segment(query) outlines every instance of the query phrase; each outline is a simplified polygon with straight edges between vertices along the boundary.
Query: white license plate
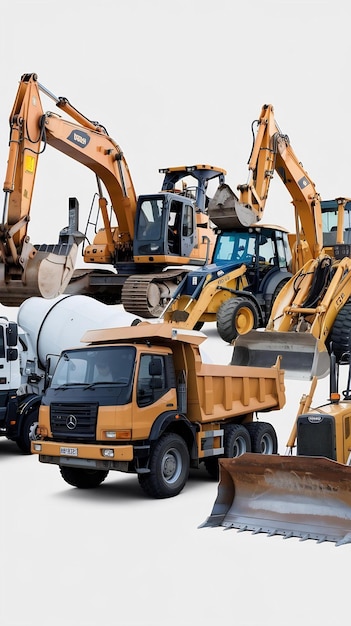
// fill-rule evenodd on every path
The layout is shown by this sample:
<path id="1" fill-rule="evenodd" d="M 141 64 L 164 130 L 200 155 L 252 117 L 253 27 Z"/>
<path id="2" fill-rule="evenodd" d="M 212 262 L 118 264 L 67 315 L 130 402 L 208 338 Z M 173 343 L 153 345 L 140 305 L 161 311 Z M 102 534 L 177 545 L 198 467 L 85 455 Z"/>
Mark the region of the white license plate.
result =
<path id="1" fill-rule="evenodd" d="M 60 454 L 64 456 L 78 456 L 78 450 L 77 448 L 69 447 L 60 447 Z"/>

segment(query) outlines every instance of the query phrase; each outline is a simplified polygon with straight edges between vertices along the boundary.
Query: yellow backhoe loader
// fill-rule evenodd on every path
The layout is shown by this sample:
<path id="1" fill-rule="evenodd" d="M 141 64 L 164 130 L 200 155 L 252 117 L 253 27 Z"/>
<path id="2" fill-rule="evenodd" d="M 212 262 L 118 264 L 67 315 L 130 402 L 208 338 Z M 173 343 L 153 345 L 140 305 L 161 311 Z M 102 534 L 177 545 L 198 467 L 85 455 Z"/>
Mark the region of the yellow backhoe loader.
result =
<path id="1" fill-rule="evenodd" d="M 220 338 L 230 343 L 238 337 L 245 349 L 234 354 L 240 365 L 249 349 L 255 359 L 264 356 L 258 354 L 262 333 L 249 334 L 256 329 L 268 327 L 270 319 L 275 318 L 275 329 L 283 330 L 279 326 L 286 304 L 291 306 L 283 325 L 285 330 L 293 313 L 297 313 L 296 307 L 307 309 L 310 317 L 313 307 L 318 309 L 318 318 L 313 328 L 309 316 L 305 317 L 303 325 L 298 320 L 291 326 L 298 332 L 288 337 L 274 336 L 274 342 L 267 337 L 268 350 L 275 348 L 284 352 L 283 366 L 291 374 L 296 375 L 295 361 L 304 360 L 304 370 L 299 370 L 304 376 L 323 375 L 328 371 L 328 353 L 325 344 L 335 320 L 336 311 L 345 304 L 344 293 L 340 302 L 339 292 L 328 292 L 327 301 L 320 302 L 335 270 L 335 258 L 344 260 L 343 265 L 336 273 L 339 277 L 348 262 L 349 253 L 345 246 L 349 226 L 349 205 L 345 199 L 322 202 L 313 182 L 292 149 L 288 136 L 281 132 L 275 120 L 272 105 L 263 105 L 248 165 L 251 177 L 248 184 L 238 186 L 238 197 L 223 180 L 208 205 L 209 216 L 217 228 L 217 240 L 211 263 L 188 273 L 175 291 L 163 314 L 164 319 L 185 328 L 199 328 L 205 322 L 215 321 Z M 263 216 L 271 180 L 276 171 L 291 196 L 295 212 L 295 232 L 290 234 L 282 227 L 265 225 L 260 221 Z M 313 357 L 321 351 L 318 367 L 312 368 Z M 327 316 L 320 316 L 321 307 L 327 306 Z M 348 277 L 343 282 L 348 299 Z M 319 338 L 321 349 L 316 350 Z M 299 335 L 302 331 L 304 335 L 301 342 Z"/>
<path id="2" fill-rule="evenodd" d="M 330 357 L 330 397 L 327 403 L 317 408 L 311 407 L 318 377 L 313 378 L 309 393 L 301 398 L 299 409 L 288 441 L 285 455 L 264 455 L 247 453 L 233 459 L 219 459 L 220 479 L 217 498 L 209 517 L 202 526 L 233 528 L 271 535 L 281 535 L 285 538 L 297 537 L 303 540 L 312 539 L 318 542 L 328 541 L 340 545 L 351 542 L 351 376 L 350 351 L 338 359 L 332 350 Z M 346 390 L 339 394 L 339 366 L 348 362 L 349 366 Z"/>

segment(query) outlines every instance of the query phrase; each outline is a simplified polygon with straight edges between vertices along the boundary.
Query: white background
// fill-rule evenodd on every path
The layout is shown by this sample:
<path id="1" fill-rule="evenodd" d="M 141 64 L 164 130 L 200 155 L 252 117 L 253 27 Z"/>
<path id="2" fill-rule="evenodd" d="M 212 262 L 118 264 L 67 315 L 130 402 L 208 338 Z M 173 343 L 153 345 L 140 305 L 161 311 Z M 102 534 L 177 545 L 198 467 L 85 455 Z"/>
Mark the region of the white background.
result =
<path id="1" fill-rule="evenodd" d="M 158 167 L 207 163 L 225 168 L 232 189 L 248 180 L 247 163 L 251 147 L 251 122 L 259 117 L 263 103 L 273 103 L 278 123 L 324 199 L 351 195 L 349 101 L 350 59 L 349 18 L 347 4 L 339 1 L 234 0 L 127 0 L 71 1 L 31 0 L 3 0 L 0 15 L 2 73 L 0 107 L 0 176 L 5 176 L 8 147 L 8 120 L 21 74 L 36 72 L 41 83 L 57 96 L 65 96 L 80 112 L 104 125 L 124 151 L 138 194 L 158 191 L 162 181 Z M 81 492 L 65 485 L 55 467 L 41 465 L 35 457 L 20 456 L 15 445 L 5 440 L 0 441 L 1 477 L 0 619 L 3 626 L 97 626 L 116 623 L 122 626 L 259 625 L 328 625 L 347 616 L 348 575 L 351 547 L 283 539 L 198 527 L 210 513 L 218 488 L 202 471 L 194 473 L 180 497 L 152 502 L 143 495 L 135 477 L 114 474 L 94 493 Z M 95 189 L 94 174 L 49 147 L 40 158 L 29 230 L 32 243 L 53 243 L 67 222 L 68 198 L 75 195 L 80 202 L 82 231 Z M 293 213 L 290 198 L 277 177 L 273 178 L 264 219 L 293 229 Z M 281 453 L 284 449 L 302 392 L 308 391 L 308 384 L 287 382 L 287 406 L 271 418 L 278 431 Z M 232 354 L 207 324 L 212 360 L 228 363 Z M 328 392 L 328 380 L 322 381 L 315 399 L 325 402 Z M 53 101 L 45 102 L 45 110 L 56 110 Z"/>

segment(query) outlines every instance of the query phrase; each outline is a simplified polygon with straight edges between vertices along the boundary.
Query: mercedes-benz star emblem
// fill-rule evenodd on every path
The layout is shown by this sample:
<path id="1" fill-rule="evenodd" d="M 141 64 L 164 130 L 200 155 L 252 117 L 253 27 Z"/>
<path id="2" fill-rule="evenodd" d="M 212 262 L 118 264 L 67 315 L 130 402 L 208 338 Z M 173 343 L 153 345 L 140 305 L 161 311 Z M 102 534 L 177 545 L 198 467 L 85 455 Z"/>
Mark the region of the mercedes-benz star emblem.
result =
<path id="1" fill-rule="evenodd" d="M 71 414 L 67 417 L 66 421 L 66 425 L 69 430 L 73 430 L 76 428 L 77 424 L 77 418 L 73 415 Z"/>

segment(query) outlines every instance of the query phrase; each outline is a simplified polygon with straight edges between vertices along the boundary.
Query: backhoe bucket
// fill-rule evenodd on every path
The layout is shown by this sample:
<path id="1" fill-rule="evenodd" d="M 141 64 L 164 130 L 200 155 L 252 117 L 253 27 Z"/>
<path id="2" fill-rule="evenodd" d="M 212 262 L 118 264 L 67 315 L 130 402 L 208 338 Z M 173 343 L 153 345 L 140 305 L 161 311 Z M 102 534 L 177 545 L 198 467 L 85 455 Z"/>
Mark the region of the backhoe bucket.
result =
<path id="1" fill-rule="evenodd" d="M 311 539 L 319 542 L 328 541 L 339 545 L 351 542 L 351 467 L 320 457 L 267 455 L 251 453 L 231 459 L 225 458 L 219 460 L 220 468 L 220 479 L 217 498 L 210 516 L 200 527 L 214 527 L 235 528 L 241 531 L 252 531 L 253 534 L 266 533 L 270 536 L 280 535 L 286 538 L 297 537 L 302 540 Z"/>
<path id="2" fill-rule="evenodd" d="M 215 225 L 222 229 L 232 229 L 246 227 L 250 226 L 258 221 L 258 213 L 249 206 L 241 203 L 236 195 L 227 184 L 224 183 L 219 186 L 214 195 L 210 200 L 208 206 L 208 213 L 211 220 Z"/>
<path id="3" fill-rule="evenodd" d="M 322 378 L 329 374 L 330 358 L 324 343 L 310 334 L 304 333 L 269 331 L 251 331 L 247 334 L 238 336 L 235 341 L 231 364 L 236 365 L 266 367 L 272 367 L 275 363 L 278 356 L 282 356 L 281 367 L 285 372 L 286 379 L 305 380 L 312 380 L 313 377 Z"/>

